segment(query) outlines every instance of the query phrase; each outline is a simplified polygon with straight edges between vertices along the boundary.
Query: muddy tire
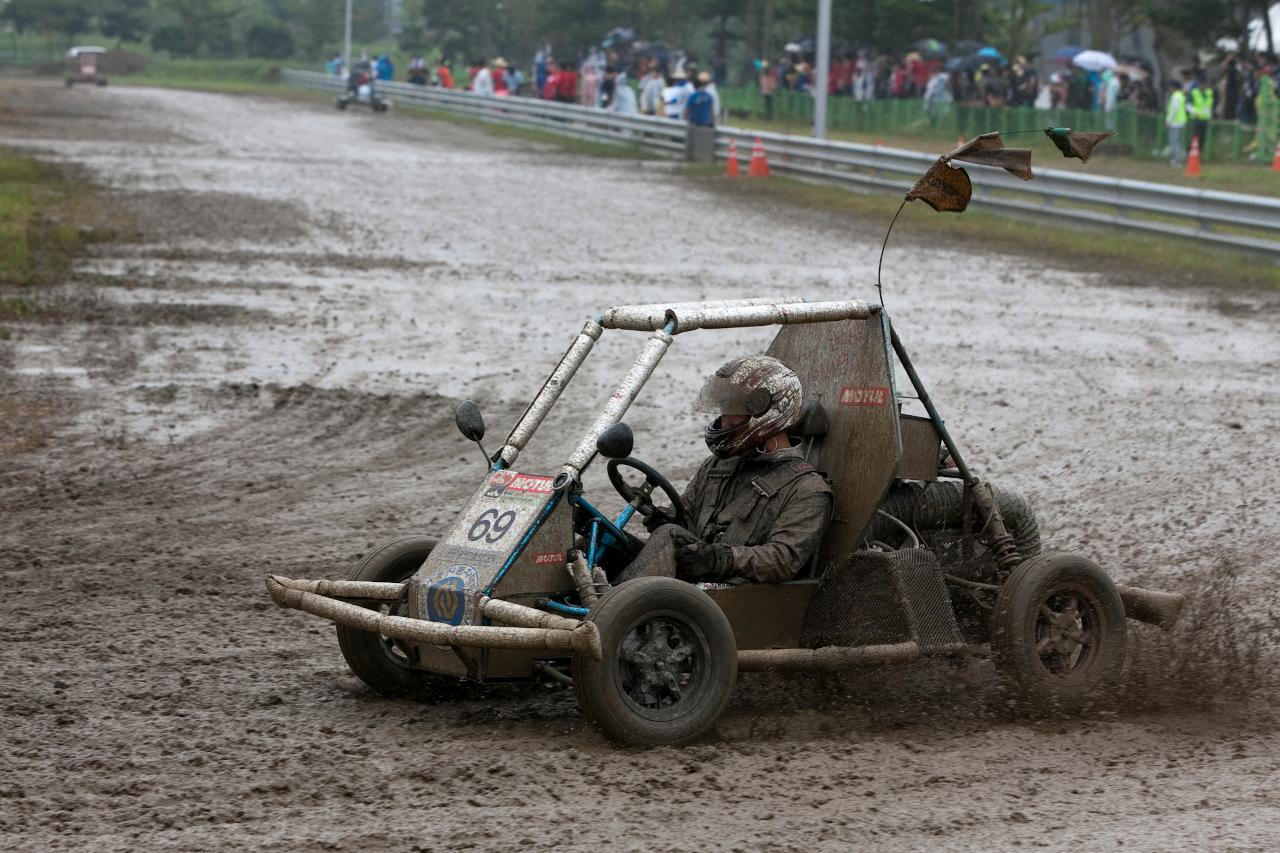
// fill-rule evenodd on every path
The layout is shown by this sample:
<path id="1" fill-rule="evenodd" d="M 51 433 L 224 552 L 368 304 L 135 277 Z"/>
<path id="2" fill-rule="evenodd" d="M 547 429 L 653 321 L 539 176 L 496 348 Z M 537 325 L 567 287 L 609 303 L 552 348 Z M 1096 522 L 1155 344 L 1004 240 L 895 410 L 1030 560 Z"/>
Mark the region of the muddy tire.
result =
<path id="1" fill-rule="evenodd" d="M 1123 604 L 1112 581 L 1102 569 L 1086 558 L 1073 554 L 1057 553 L 1034 556 L 1018 566 L 1004 583 L 997 598 L 993 616 L 992 649 L 998 671 L 1013 690 L 1019 709 L 1039 713 L 1079 713 L 1105 704 L 1109 692 L 1119 681 L 1125 658 L 1126 620 Z"/>
<path id="2" fill-rule="evenodd" d="M 337 98 L 335 104 L 337 109 L 342 110 L 346 110 L 347 104 L 345 98 Z"/>
<path id="3" fill-rule="evenodd" d="M 350 669 L 373 690 L 383 695 L 396 696 L 420 693 L 429 689 L 438 678 L 429 673 L 411 668 L 407 656 L 395 642 L 380 635 L 337 624 L 336 629 L 339 646 Z M 391 541 L 366 554 L 348 575 L 347 580 L 386 582 L 401 582 L 412 576 L 425 561 L 435 546 L 437 540 L 423 536 L 406 536 Z M 387 602 L 354 602 L 371 609 L 384 608 L 383 612 L 397 613 L 398 604 L 388 610 Z"/>
<path id="4" fill-rule="evenodd" d="M 731 626 L 721 610 L 708 595 L 686 582 L 664 577 L 647 577 L 630 581 L 613 588 L 594 605 L 588 617 L 600 630 L 603 655 L 599 663 L 577 654 L 572 661 L 574 689 L 583 715 L 608 738 L 624 745 L 642 747 L 683 744 L 701 738 L 713 729 L 730 699 L 736 681 L 737 652 Z"/>

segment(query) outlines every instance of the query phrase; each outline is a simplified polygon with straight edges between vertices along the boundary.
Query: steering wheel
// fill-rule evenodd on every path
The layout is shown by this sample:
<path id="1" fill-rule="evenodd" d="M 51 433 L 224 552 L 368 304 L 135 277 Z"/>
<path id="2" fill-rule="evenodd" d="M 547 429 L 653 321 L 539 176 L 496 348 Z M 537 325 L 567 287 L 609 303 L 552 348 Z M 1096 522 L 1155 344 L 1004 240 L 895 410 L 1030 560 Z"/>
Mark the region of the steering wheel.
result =
<path id="1" fill-rule="evenodd" d="M 667 479 L 648 464 L 635 458 L 610 459 L 607 465 L 608 478 L 620 496 L 630 504 L 639 496 L 636 511 L 648 518 L 656 509 L 650 498 L 655 488 L 661 490 L 670 500 L 674 516 L 673 523 L 679 526 L 688 528 L 688 520 L 686 510 L 679 494 Z M 633 487 L 624 480 L 621 473 L 621 468 L 631 468 L 645 475 L 645 483 L 639 487 Z"/>

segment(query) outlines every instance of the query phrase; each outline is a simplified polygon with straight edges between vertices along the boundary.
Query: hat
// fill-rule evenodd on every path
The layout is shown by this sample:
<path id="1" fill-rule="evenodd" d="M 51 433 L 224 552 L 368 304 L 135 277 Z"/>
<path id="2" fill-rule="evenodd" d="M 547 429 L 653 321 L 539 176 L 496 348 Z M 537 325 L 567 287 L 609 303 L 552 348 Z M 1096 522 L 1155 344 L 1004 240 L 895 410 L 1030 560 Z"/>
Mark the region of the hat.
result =
<path id="1" fill-rule="evenodd" d="M 701 83 L 706 84 L 711 82 L 711 77 L 710 73 L 706 71 L 703 71 L 697 74 L 697 81 Z"/>
<path id="2" fill-rule="evenodd" d="M 509 63 L 502 57 L 497 57 L 492 63 L 495 67 L 500 68 L 505 68 L 509 67 Z"/>
<path id="3" fill-rule="evenodd" d="M 687 74 L 683 68 L 678 68 L 673 70 L 670 75 L 672 79 L 682 80 L 687 79 Z"/>

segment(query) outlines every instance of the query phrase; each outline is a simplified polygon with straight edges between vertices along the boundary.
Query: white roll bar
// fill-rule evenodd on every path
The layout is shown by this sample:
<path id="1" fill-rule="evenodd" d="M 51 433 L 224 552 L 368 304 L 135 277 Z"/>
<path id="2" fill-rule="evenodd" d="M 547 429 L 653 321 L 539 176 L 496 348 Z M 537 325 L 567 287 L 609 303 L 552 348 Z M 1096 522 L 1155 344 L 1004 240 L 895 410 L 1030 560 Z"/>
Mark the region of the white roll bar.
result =
<path id="1" fill-rule="evenodd" d="M 601 316 L 601 325 L 608 328 L 638 331 L 655 331 L 674 321 L 676 334 L 703 328 L 730 328 L 831 321 L 847 319 L 866 319 L 875 312 L 862 300 L 806 302 L 789 298 L 776 299 L 670 304 L 664 307 L 655 305 L 621 306 L 610 309 Z"/>

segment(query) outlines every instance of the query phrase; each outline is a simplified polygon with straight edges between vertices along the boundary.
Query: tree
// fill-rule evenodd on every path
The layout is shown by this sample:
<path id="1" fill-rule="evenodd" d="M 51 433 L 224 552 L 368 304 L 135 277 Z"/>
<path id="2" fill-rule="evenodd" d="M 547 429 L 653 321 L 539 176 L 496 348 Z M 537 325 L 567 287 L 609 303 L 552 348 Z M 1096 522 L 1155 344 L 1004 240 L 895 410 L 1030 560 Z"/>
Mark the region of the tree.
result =
<path id="1" fill-rule="evenodd" d="M 67 46 L 74 43 L 76 35 L 87 31 L 90 26 L 92 9 L 89 0 L 11 0 L 3 9 L 3 17 L 11 22 L 18 32 L 33 31 L 62 36 Z"/>
<path id="2" fill-rule="evenodd" d="M 296 27 L 296 39 L 304 55 L 314 57 L 339 45 L 342 35 L 344 8 L 344 0 L 292 0 L 288 6 L 289 15 Z"/>
<path id="3" fill-rule="evenodd" d="M 164 50 L 174 55 L 193 56 L 204 54 L 225 57 L 234 55 L 233 21 L 242 11 L 240 0 L 157 0 L 157 16 L 164 23 L 153 33 L 152 44 L 158 50 Z"/>
<path id="4" fill-rule="evenodd" d="M 255 24 L 248 29 L 245 40 L 246 51 L 250 57 L 273 59 L 283 59 L 291 57 L 294 52 L 294 43 L 290 32 L 284 27 L 274 23 L 263 22 Z"/>
<path id="5" fill-rule="evenodd" d="M 1045 35 L 1070 27 L 1070 20 L 1064 15 L 1054 13 L 1055 4 L 1041 0 L 1001 0 L 989 6 L 985 39 L 1011 60 L 1016 56 L 1029 54 Z"/>
<path id="6" fill-rule="evenodd" d="M 125 41 L 134 42 L 141 41 L 149 29 L 150 19 L 150 0 L 105 0 L 100 7 L 98 28 L 104 35 L 116 39 L 118 44 Z"/>

